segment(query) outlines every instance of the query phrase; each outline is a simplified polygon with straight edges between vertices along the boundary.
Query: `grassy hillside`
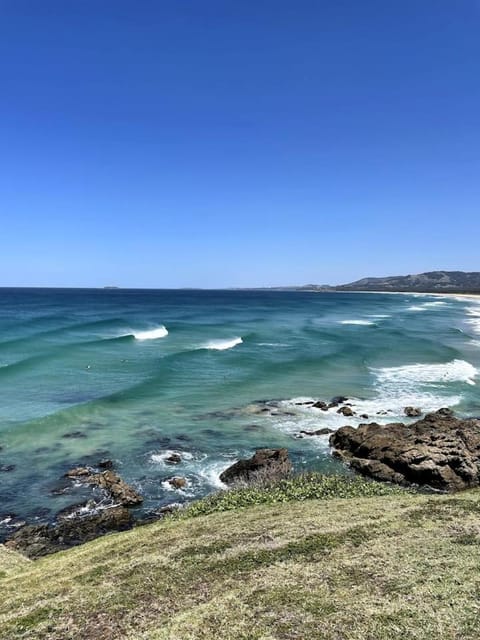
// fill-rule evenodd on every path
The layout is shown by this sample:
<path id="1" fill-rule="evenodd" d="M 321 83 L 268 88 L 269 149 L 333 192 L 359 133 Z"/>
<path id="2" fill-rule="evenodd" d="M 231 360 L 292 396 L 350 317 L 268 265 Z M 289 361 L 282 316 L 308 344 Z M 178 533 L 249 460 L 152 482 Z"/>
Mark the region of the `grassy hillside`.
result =
<path id="1" fill-rule="evenodd" d="M 270 492 L 264 503 L 241 508 L 251 500 L 252 491 L 205 502 L 186 517 L 171 519 L 124 533 L 110 535 L 77 548 L 30 562 L 0 547 L 0 638 L 10 640 L 15 638 L 164 640 L 318 639 L 341 640 L 478 639 L 480 605 L 480 491 L 471 491 L 453 496 L 416 495 L 388 489 L 361 489 L 342 493 L 346 495 L 385 493 L 368 497 L 332 498 L 328 490 L 315 499 L 282 502 L 284 491 Z"/>

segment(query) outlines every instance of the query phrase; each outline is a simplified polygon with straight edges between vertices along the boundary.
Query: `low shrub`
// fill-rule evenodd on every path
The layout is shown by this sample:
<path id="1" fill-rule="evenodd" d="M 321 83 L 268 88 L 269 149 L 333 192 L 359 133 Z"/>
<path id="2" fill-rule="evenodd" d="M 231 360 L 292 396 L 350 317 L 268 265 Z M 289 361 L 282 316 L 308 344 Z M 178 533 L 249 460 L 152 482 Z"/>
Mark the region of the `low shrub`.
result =
<path id="1" fill-rule="evenodd" d="M 271 483 L 263 483 L 219 492 L 191 504 L 187 507 L 177 512 L 174 517 L 179 518 L 188 518 L 217 512 L 233 510 L 258 505 L 281 503 L 316 499 L 321 500 L 344 498 L 367 497 L 402 494 L 408 491 L 399 487 L 357 477 L 334 475 L 324 475 L 317 473 L 306 473 L 297 475 Z"/>

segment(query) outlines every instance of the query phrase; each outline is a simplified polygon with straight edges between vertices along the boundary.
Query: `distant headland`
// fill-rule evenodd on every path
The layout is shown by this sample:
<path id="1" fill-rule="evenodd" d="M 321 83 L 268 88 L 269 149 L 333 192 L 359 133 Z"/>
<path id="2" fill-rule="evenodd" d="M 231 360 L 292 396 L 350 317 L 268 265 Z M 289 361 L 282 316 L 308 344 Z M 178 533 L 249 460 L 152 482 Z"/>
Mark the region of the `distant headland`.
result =
<path id="1" fill-rule="evenodd" d="M 444 271 L 433 271 L 419 274 L 400 276 L 378 277 L 368 277 L 346 284 L 333 286 L 310 284 L 298 286 L 274 287 L 268 287 L 269 290 L 314 291 L 326 292 L 345 291 L 407 292 L 430 293 L 453 293 L 480 294 L 480 272 Z"/>

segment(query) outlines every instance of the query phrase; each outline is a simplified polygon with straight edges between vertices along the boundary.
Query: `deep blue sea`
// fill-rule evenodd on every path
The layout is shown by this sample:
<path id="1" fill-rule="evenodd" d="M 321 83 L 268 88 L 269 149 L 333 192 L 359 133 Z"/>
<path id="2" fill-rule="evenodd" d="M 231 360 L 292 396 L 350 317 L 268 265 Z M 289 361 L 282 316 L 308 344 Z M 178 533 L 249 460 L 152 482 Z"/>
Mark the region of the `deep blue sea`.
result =
<path id="1" fill-rule="evenodd" d="M 301 429 L 336 428 L 361 421 L 300 404 L 311 399 L 327 400 L 338 394 L 349 396 L 355 411 L 383 423 L 400 418 L 406 405 L 420 406 L 424 411 L 450 405 L 463 415 L 480 415 L 480 398 L 476 384 L 480 379 L 480 300 L 430 295 L 253 291 L 0 289 L 0 520 L 8 529 L 10 513 L 31 522 L 52 520 L 59 509 L 89 497 L 84 486 L 64 490 L 63 475 L 69 468 L 111 458 L 120 474 L 146 497 L 144 509 L 201 496 L 220 487 L 219 473 L 240 456 L 250 456 L 256 447 L 287 446 L 297 470 L 315 469 L 331 473 L 344 473 L 342 465 L 330 456 L 327 436 L 295 438 Z M 188 486 L 184 491 L 174 490 L 164 481 L 173 474 L 187 477 Z M 184 462 L 172 469 L 164 460 L 170 452 L 180 452 Z"/>

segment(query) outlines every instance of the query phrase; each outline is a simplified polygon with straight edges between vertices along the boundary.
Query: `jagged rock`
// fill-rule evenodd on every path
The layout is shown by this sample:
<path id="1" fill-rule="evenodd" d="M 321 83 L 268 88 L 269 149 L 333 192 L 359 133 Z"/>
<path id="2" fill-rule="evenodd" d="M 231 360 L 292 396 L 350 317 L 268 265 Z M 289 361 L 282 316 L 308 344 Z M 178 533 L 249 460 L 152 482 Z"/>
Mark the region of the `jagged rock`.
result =
<path id="1" fill-rule="evenodd" d="M 169 479 L 167 481 L 170 485 L 176 489 L 182 489 L 186 487 L 187 486 L 187 482 L 186 478 L 177 476 Z"/>
<path id="2" fill-rule="evenodd" d="M 168 464 L 179 464 L 182 460 L 181 456 L 180 455 L 176 453 L 172 453 L 163 461 Z"/>
<path id="3" fill-rule="evenodd" d="M 81 467 L 70 470 L 65 476 L 79 480 L 103 489 L 112 499 L 115 503 L 119 503 L 123 506 L 134 506 L 143 502 L 143 497 L 135 491 L 132 487 L 122 480 L 118 474 L 112 470 L 108 470 L 98 473 L 87 467 Z"/>
<path id="4" fill-rule="evenodd" d="M 340 404 L 342 404 L 348 401 L 350 399 L 347 397 L 343 396 L 339 395 L 341 396 L 336 396 L 332 398 L 330 402 L 330 406 L 337 406 Z"/>
<path id="5" fill-rule="evenodd" d="M 419 408 L 414 407 L 410 406 L 408 406 L 404 408 L 404 412 L 407 417 L 418 417 L 422 415 L 422 410 Z"/>
<path id="6" fill-rule="evenodd" d="M 169 515 L 178 511 L 181 507 L 181 505 L 174 503 L 150 510 L 137 519 L 135 523 L 135 527 L 152 523 L 164 518 Z"/>
<path id="7" fill-rule="evenodd" d="M 444 408 L 440 408 L 436 413 L 436 414 L 447 417 L 451 417 L 454 416 L 454 412 L 449 408 L 443 407 Z M 436 415 L 434 414 L 429 414 L 432 415 Z"/>
<path id="8" fill-rule="evenodd" d="M 119 506 L 105 509 L 97 513 L 81 516 L 74 516 L 66 514 L 58 520 L 56 524 L 26 525 L 17 530 L 10 539 L 6 541 L 5 546 L 18 551 L 30 558 L 36 558 L 81 544 L 112 531 L 122 531 L 133 527 L 133 518 L 127 508 Z"/>
<path id="9" fill-rule="evenodd" d="M 105 469 L 109 470 L 113 468 L 114 464 L 112 460 L 110 459 L 104 459 L 99 461 L 98 466 L 101 469 Z"/>
<path id="10" fill-rule="evenodd" d="M 328 409 L 328 405 L 326 402 L 322 401 L 316 401 L 312 406 L 312 407 L 320 409 L 324 411 L 327 411 Z"/>
<path id="11" fill-rule="evenodd" d="M 222 472 L 219 479 L 226 484 L 242 483 L 250 483 L 261 480 L 275 480 L 286 476 L 292 472 L 292 465 L 289 459 L 287 449 L 283 448 L 279 449 L 258 449 L 250 459 L 241 459 Z"/>
<path id="12" fill-rule="evenodd" d="M 330 434 L 334 432 L 332 429 L 326 428 L 316 430 L 312 431 L 306 430 L 301 430 L 300 433 L 301 434 L 309 436 L 313 436 L 326 435 Z"/>
<path id="13" fill-rule="evenodd" d="M 330 437 L 330 443 L 337 453 L 354 469 L 365 475 L 378 479 L 406 485 L 410 484 L 425 485 L 445 491 L 453 491 L 478 486 L 480 482 L 480 419 L 456 419 L 450 410 L 441 409 L 412 424 L 393 423 L 382 426 L 376 423 L 362 424 L 356 429 L 349 426 L 341 428 Z"/>
<path id="14" fill-rule="evenodd" d="M 354 415 L 354 413 L 350 406 L 344 406 L 339 409 L 338 409 L 337 413 L 341 414 L 347 417 L 350 417 Z"/>
<path id="15" fill-rule="evenodd" d="M 362 414 L 359 416 L 363 419 L 367 419 L 369 418 L 368 414 Z"/>
<path id="16" fill-rule="evenodd" d="M 65 477 L 72 478 L 82 478 L 90 476 L 94 474 L 94 470 L 89 467 L 79 467 L 69 470 L 65 475 Z"/>

